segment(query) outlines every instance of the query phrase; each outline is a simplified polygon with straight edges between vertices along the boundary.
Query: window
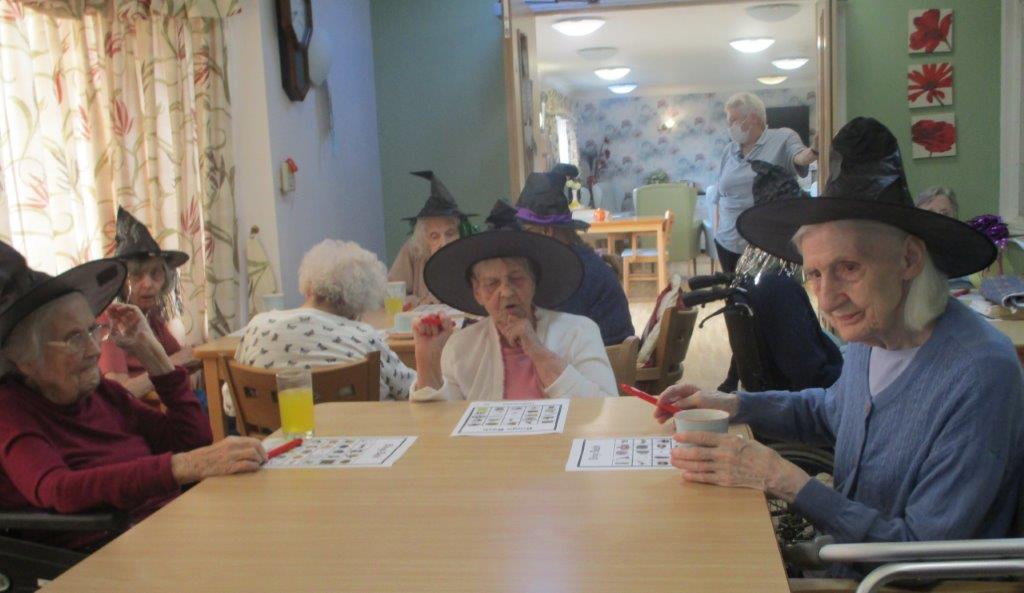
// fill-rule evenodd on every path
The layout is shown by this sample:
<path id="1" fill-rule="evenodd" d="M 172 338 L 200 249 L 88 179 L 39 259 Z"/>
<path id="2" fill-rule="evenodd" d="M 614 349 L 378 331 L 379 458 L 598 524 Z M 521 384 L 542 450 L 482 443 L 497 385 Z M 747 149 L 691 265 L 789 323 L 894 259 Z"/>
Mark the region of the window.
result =
<path id="1" fill-rule="evenodd" d="M 1000 213 L 1014 232 L 1024 231 L 1024 130 L 1024 102 L 1021 97 L 1024 92 L 1024 25 L 1024 0 L 1003 0 L 1002 61 L 1003 67 L 1002 78 L 1000 170 Z"/>
<path id="2" fill-rule="evenodd" d="M 570 144 L 568 124 L 568 120 L 560 116 L 555 116 L 556 124 L 558 144 L 558 162 L 563 163 L 572 163 L 576 160 L 570 158 Z"/>

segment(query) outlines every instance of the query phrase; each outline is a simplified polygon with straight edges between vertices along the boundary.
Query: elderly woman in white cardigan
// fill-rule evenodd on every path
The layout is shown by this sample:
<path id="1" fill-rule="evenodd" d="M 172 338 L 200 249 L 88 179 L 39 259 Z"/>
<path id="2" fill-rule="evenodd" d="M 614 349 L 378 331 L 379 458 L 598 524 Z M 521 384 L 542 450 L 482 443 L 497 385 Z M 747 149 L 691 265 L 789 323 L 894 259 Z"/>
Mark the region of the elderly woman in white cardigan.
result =
<path id="1" fill-rule="evenodd" d="M 455 333 L 451 321 L 443 317 L 433 320 L 421 319 L 413 326 L 418 374 L 411 401 L 530 399 L 570 397 L 611 397 L 617 395 L 614 376 L 596 323 L 585 317 L 550 310 L 575 292 L 582 280 L 583 268 L 577 256 L 566 246 L 545 236 L 508 229 L 485 232 L 456 241 L 436 253 L 426 264 L 424 277 L 430 291 L 443 302 L 466 312 L 487 316 L 479 322 Z"/>

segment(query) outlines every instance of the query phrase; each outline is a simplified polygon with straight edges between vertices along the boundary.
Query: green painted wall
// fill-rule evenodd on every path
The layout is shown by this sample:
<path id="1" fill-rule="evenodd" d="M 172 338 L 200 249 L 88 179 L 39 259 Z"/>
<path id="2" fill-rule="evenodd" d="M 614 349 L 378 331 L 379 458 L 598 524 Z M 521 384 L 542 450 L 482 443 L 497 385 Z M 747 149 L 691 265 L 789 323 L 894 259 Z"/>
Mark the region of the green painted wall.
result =
<path id="1" fill-rule="evenodd" d="M 914 194 L 932 185 L 949 185 L 956 191 L 961 205 L 961 218 L 998 211 L 1000 116 L 1000 33 L 1001 9 L 999 0 L 847 0 L 843 3 L 846 13 L 847 117 L 862 115 L 875 117 L 888 126 L 897 137 L 902 150 L 910 188 Z M 907 65 L 950 60 L 954 68 L 954 105 L 950 108 L 908 109 L 907 96 Z M 915 160 L 911 158 L 910 116 L 948 110 L 955 112 L 958 131 L 957 156 Z M 954 9 L 953 52 L 928 56 L 907 53 L 908 10 L 933 7 Z"/>
<path id="2" fill-rule="evenodd" d="M 428 194 L 427 182 L 407 174 L 412 170 L 433 169 L 455 196 L 464 211 L 485 215 L 497 197 L 508 198 L 508 150 L 502 56 L 502 23 L 493 13 L 493 3 L 481 0 L 372 0 L 371 13 L 387 255 L 390 263 L 406 238 L 410 226 L 400 218 L 417 213 Z M 483 216 L 473 219 L 482 225 Z"/>

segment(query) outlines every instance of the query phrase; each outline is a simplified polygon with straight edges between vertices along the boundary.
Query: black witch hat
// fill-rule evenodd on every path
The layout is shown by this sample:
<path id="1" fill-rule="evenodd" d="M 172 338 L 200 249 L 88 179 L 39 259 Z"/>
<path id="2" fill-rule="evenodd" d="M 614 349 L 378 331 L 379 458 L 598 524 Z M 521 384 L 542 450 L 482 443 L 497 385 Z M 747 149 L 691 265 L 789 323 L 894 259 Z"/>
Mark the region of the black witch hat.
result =
<path id="1" fill-rule="evenodd" d="M 743 212 L 737 220 L 737 229 L 746 240 L 766 251 L 789 261 L 802 263 L 801 255 L 792 243 L 793 236 L 801 226 L 850 219 L 872 220 L 894 226 L 923 240 L 937 268 L 950 277 L 960 277 L 985 268 L 994 261 L 997 253 L 995 246 L 985 235 L 950 217 L 916 208 L 908 188 L 897 141 L 890 131 L 876 119 L 858 117 L 846 124 L 837 134 L 833 142 L 831 158 L 833 175 L 820 198 L 804 200 L 779 200 L 755 206 Z"/>
<path id="2" fill-rule="evenodd" d="M 86 298 L 94 314 L 102 312 L 120 290 L 125 280 L 126 270 L 124 263 L 116 259 L 101 259 L 79 265 L 55 277 L 29 268 L 23 256 L 8 244 L 0 242 L 0 345 L 4 344 L 15 326 L 33 311 L 58 298 L 74 292 L 79 292 Z"/>
<path id="3" fill-rule="evenodd" d="M 424 279 L 429 291 L 440 301 L 462 311 L 477 315 L 487 315 L 486 311 L 475 299 L 470 279 L 473 266 L 480 261 L 508 257 L 523 257 L 530 261 L 537 275 L 534 302 L 537 306 L 553 309 L 575 294 L 583 280 L 584 268 L 579 256 L 567 245 L 551 237 L 506 226 L 499 227 L 460 239 L 443 247 L 427 260 L 424 269 Z"/>
<path id="4" fill-rule="evenodd" d="M 557 163 L 550 171 L 551 173 L 572 179 L 579 177 L 579 168 L 569 163 Z"/>
<path id="5" fill-rule="evenodd" d="M 493 230 L 509 228 L 521 230 L 521 225 L 517 217 L 517 210 L 503 199 L 497 199 L 485 221 L 489 230 Z"/>
<path id="6" fill-rule="evenodd" d="M 564 188 L 566 181 L 565 175 L 551 172 L 545 173 L 531 173 L 528 177 L 516 205 L 520 221 L 524 223 L 543 226 L 553 226 L 584 230 L 591 226 L 587 223 L 573 218 L 564 194 Z"/>
<path id="7" fill-rule="evenodd" d="M 810 199 L 809 194 L 802 189 L 793 174 L 780 167 L 764 161 L 754 160 L 749 163 L 756 175 L 753 182 L 752 193 L 755 205 L 767 204 L 778 200 L 801 199 Z M 798 275 L 801 269 L 799 264 L 793 263 L 766 252 L 752 244 L 748 243 L 737 263 L 733 285 L 740 285 L 749 280 L 757 283 L 762 274 L 781 275 L 793 277 Z"/>
<path id="8" fill-rule="evenodd" d="M 177 268 L 188 261 L 189 257 L 186 253 L 175 250 L 163 250 L 154 239 L 147 227 L 122 207 L 118 207 L 115 240 L 115 257 L 127 260 L 154 257 L 163 257 L 170 268 Z"/>
<path id="9" fill-rule="evenodd" d="M 403 218 L 403 220 L 415 221 L 420 218 L 439 217 L 454 217 L 462 219 L 475 214 L 466 214 L 460 211 L 454 197 L 439 179 L 435 175 L 432 170 L 411 172 L 411 174 L 426 179 L 430 181 L 430 193 L 423 207 L 415 216 Z"/>

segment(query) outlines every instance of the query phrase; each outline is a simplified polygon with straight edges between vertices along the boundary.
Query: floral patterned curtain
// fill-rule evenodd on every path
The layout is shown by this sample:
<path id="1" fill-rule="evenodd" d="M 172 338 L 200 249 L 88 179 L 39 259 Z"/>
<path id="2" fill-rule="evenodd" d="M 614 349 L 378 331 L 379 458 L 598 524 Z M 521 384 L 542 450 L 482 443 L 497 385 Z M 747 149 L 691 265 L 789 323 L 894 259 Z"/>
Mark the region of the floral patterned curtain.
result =
<path id="1" fill-rule="evenodd" d="M 181 269 L 183 322 L 193 343 L 233 329 L 238 296 L 237 245 L 226 55 L 222 17 L 238 12 L 237 0 L 0 0 L 0 239 L 15 245 L 35 268 L 52 273 L 114 252 L 115 210 L 122 205 L 147 225 L 163 248 L 183 250 L 192 257 Z"/>

